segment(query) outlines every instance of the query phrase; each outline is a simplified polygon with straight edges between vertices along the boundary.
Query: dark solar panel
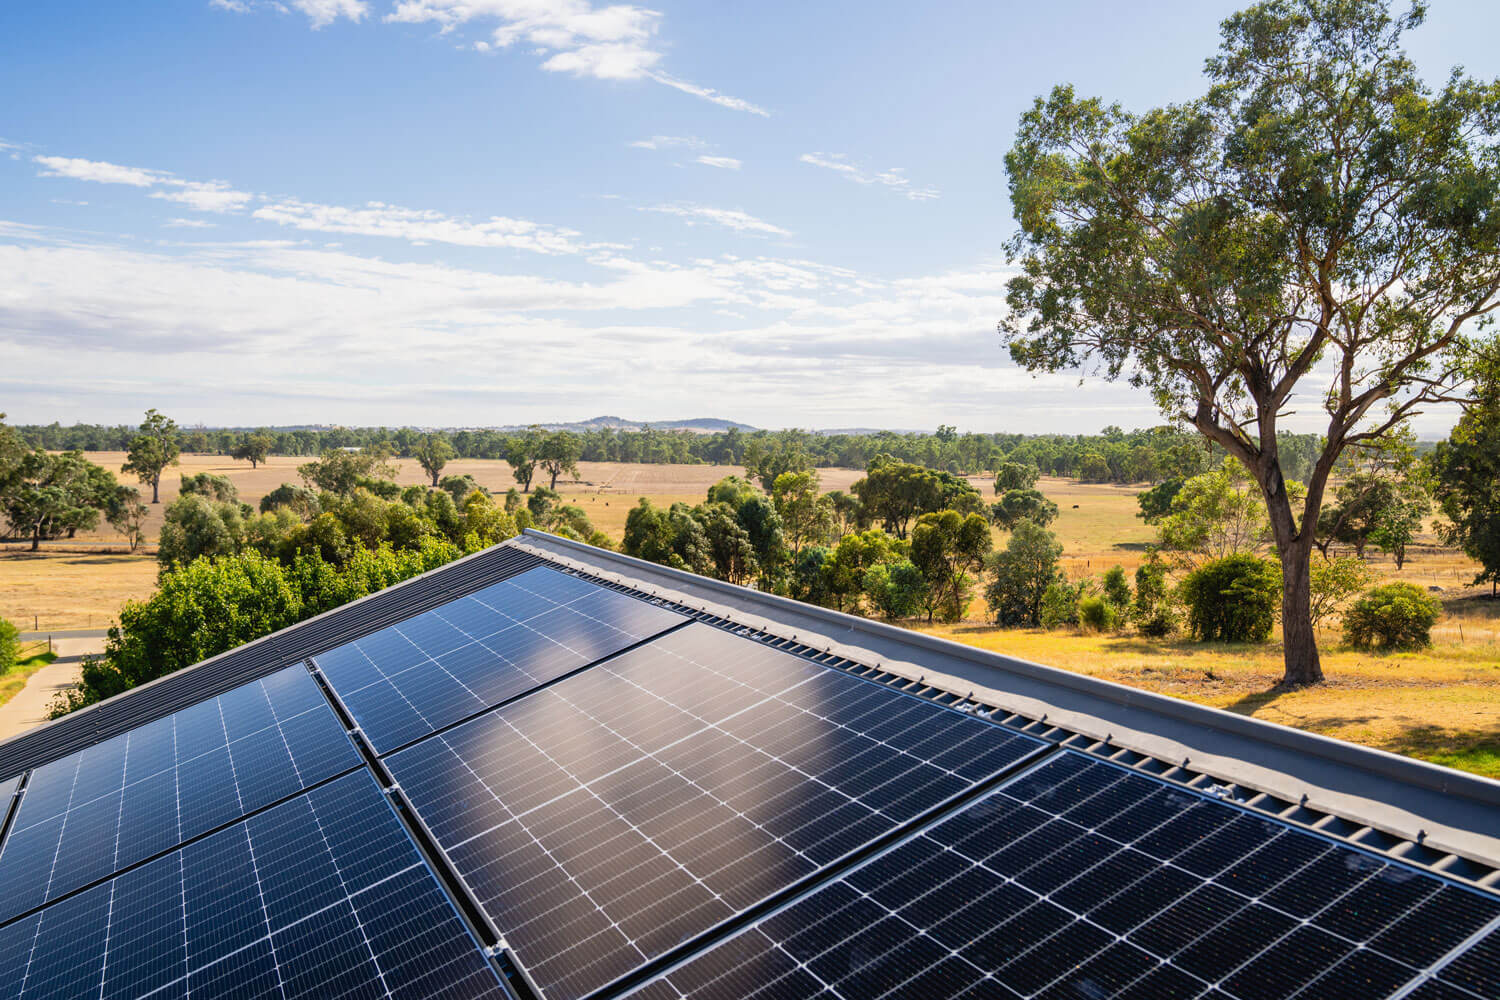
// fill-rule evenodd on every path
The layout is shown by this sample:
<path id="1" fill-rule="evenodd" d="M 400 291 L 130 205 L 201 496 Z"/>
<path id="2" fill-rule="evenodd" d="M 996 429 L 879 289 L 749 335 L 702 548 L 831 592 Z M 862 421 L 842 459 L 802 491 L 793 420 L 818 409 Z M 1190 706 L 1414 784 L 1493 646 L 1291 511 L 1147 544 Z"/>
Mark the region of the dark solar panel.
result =
<path id="1" fill-rule="evenodd" d="M 6 842 L 0 846 L 0 921 L 150 857 L 360 763 L 359 756 L 308 672 L 299 664 L 36 769 L 27 784 Z"/>
<path id="2" fill-rule="evenodd" d="M 685 621 L 681 615 L 547 568 L 536 568 L 478 592 L 379 631 L 314 658 L 319 667 L 378 752 L 385 753 Z"/>
<path id="3" fill-rule="evenodd" d="M 370 997 L 433 998 L 504 997 L 499 981 L 367 772 L 349 775 L 0 928 L 0 998 L 69 997 Z"/>
<path id="4" fill-rule="evenodd" d="M 789 885 L 1043 747 L 1040 742 L 972 717 L 703 625 L 694 624 L 386 758 L 397 780 L 549 1000 L 583 996 Z"/>
<path id="5" fill-rule="evenodd" d="M 1018 997 L 1143 1000 L 1196 997 L 1247 1000 L 1369 1000 L 1400 993 L 1436 966 L 1434 981 L 1411 996 L 1471 1000 L 1496 997 L 1495 934 L 1473 948 L 1464 944 L 1500 921 L 1500 901 L 1116 766 L 1067 751 L 984 799 L 763 920 L 632 994 L 640 1000 L 771 997 Z"/>

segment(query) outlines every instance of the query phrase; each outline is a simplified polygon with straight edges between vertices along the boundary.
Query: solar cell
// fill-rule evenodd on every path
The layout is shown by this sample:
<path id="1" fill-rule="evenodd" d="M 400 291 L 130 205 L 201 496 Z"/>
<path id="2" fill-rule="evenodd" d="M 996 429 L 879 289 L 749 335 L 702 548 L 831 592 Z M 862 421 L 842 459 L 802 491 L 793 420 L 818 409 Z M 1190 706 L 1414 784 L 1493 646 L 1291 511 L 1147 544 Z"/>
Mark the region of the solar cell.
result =
<path id="1" fill-rule="evenodd" d="M 0 848 L 0 920 L 13 916 L 161 852 L 360 763 L 359 756 L 307 670 L 299 664 L 34 770 L 20 802 L 10 833 Z"/>
<path id="2" fill-rule="evenodd" d="M 638 1000 L 773 997 L 1035 997 L 1049 1000 L 1215 998 L 1242 1000 L 1371 1000 L 1421 986 L 1409 995 L 1435 1000 L 1495 998 L 1500 956 L 1500 902 L 1485 895 L 1122 768 L 1067 750 L 988 796 L 767 917 L 631 994 Z"/>
<path id="3" fill-rule="evenodd" d="M 534 569 L 315 657 L 316 663 L 378 752 L 383 754 L 685 621 L 682 615 L 544 567 Z"/>
<path id="4" fill-rule="evenodd" d="M 400 785 L 549 1000 L 583 996 L 826 865 L 1043 747 L 1041 743 L 983 720 L 815 664 L 705 625 L 693 624 L 386 758 Z"/>
<path id="5" fill-rule="evenodd" d="M 338 779 L 133 870 L 0 927 L 0 996 L 9 1000 L 46 997 L 157 998 L 217 996 L 464 998 L 506 996 L 497 978 L 367 772 L 361 771 Z"/>

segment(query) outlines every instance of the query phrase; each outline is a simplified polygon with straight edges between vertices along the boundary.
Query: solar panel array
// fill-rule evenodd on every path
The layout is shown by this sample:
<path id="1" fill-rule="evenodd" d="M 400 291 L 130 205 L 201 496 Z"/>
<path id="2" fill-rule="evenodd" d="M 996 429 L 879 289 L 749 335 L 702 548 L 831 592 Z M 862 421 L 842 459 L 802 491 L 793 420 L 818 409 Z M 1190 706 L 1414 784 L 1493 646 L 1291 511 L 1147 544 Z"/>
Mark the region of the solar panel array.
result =
<path id="1" fill-rule="evenodd" d="M 1011 783 L 633 993 L 636 1000 L 774 997 L 995 997 L 1266 1000 L 1389 997 L 1416 983 L 1421 997 L 1488 998 L 1499 996 L 1500 900 L 1180 788 L 1068 750 Z M 1481 947 L 1464 948 L 1478 934 Z"/>
<path id="2" fill-rule="evenodd" d="M 1469 1000 L 1500 997 L 1500 899 L 1168 783 L 1051 745 L 988 720 L 829 667 L 551 568 L 538 566 L 82 751 L 0 781 L 0 822 L 20 789 L 0 844 L 0 997 L 330 996 L 585 998 L 777 997 L 1318 998 Z"/>

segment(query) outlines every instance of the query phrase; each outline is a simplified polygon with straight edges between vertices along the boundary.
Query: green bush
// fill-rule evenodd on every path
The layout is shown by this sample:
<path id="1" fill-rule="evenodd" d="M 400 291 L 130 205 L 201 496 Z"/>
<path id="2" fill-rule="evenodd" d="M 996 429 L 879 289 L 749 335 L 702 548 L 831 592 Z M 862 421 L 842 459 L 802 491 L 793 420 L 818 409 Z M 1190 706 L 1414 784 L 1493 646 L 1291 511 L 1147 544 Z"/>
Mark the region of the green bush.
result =
<path id="1" fill-rule="evenodd" d="M 1117 626 L 1120 617 L 1116 607 L 1104 596 L 1091 594 L 1080 598 L 1077 605 L 1078 622 L 1084 627 L 1099 632 L 1113 631 Z"/>
<path id="2" fill-rule="evenodd" d="M 1102 578 L 1102 591 L 1104 600 L 1117 609 L 1121 611 L 1129 608 L 1132 602 L 1132 593 L 1123 566 L 1116 565 L 1107 571 Z"/>
<path id="3" fill-rule="evenodd" d="M 1079 604 L 1082 591 L 1082 584 L 1070 584 L 1064 580 L 1058 580 L 1048 586 L 1042 597 L 1040 616 L 1040 623 L 1043 628 L 1051 629 L 1067 625 L 1075 625 L 1079 623 Z"/>
<path id="4" fill-rule="evenodd" d="M 1157 556 L 1153 554 L 1137 568 L 1135 576 L 1135 598 L 1130 609 L 1130 615 L 1138 631 L 1145 636 L 1155 638 L 1166 637 L 1176 631 L 1180 624 L 1180 616 L 1173 602 L 1166 582 L 1165 567 Z"/>
<path id="5" fill-rule="evenodd" d="M 1280 604 L 1282 585 L 1279 565 L 1248 554 L 1239 553 L 1209 562 L 1187 576 L 1181 587 L 1182 597 L 1189 609 L 1189 631 L 1201 641 L 1262 642 L 1269 638 Z"/>
<path id="6" fill-rule="evenodd" d="M 17 626 L 0 617 L 0 674 L 4 673 L 14 666 L 17 660 L 19 643 Z"/>
<path id="7" fill-rule="evenodd" d="M 1344 614 L 1343 623 L 1345 638 L 1350 645 L 1398 649 L 1418 648 L 1431 644 L 1430 631 L 1441 615 L 1441 607 L 1438 601 L 1415 585 L 1402 582 L 1373 587 L 1366 591 Z"/>

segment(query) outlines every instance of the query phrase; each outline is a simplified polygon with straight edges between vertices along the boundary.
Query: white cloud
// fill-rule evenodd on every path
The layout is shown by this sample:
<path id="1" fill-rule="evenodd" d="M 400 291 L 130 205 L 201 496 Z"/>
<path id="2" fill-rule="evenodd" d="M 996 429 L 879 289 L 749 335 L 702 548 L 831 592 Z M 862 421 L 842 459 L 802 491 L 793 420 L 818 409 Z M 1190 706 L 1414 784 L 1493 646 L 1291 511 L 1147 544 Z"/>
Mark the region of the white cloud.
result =
<path id="1" fill-rule="evenodd" d="M 708 149 L 708 143 L 698 137 L 672 136 L 657 135 L 647 139 L 635 141 L 629 144 L 635 148 L 654 150 L 676 147 L 686 147 L 692 149 Z"/>
<path id="2" fill-rule="evenodd" d="M 100 161 L 52 156 L 35 156 L 34 161 L 45 168 L 40 175 L 47 177 L 61 177 L 98 183 L 121 184 L 138 187 L 151 187 L 164 181 L 166 176 L 155 171 L 123 166 Z"/>
<path id="3" fill-rule="evenodd" d="M 186 181 L 165 172 L 84 159 L 53 156 L 36 156 L 33 160 L 44 168 L 40 177 L 60 177 L 89 182 L 155 188 L 150 197 L 182 203 L 198 211 L 225 213 L 242 210 L 254 198 L 251 194 L 235 190 L 223 181 Z"/>
<path id="4" fill-rule="evenodd" d="M 201 219 L 173 218 L 162 224 L 167 228 L 194 228 L 199 229 L 214 228 L 215 224 Z"/>
<path id="5" fill-rule="evenodd" d="M 690 224 L 700 219 L 738 232 L 785 236 L 791 236 L 790 231 L 759 219 L 740 210 L 729 210 L 689 204 L 663 204 L 649 207 L 644 210 L 674 215 L 688 220 Z"/>
<path id="6" fill-rule="evenodd" d="M 742 166 L 742 161 L 736 158 L 723 156 L 701 155 L 696 158 L 696 162 L 700 164 L 724 169 L 739 170 Z"/>
<path id="7" fill-rule="evenodd" d="M 675 78 L 657 67 L 663 57 L 654 44 L 662 15 L 656 10 L 620 3 L 597 7 L 585 0 L 400 0 L 385 21 L 403 23 L 437 23 L 445 33 L 471 23 L 493 23 L 489 39 L 473 43 L 481 53 L 525 45 L 544 57 L 541 69 L 604 80 L 635 80 L 648 79 L 730 109 L 766 116 L 769 112 L 745 100 Z"/>
<path id="8" fill-rule="evenodd" d="M 860 184 L 884 186 L 909 199 L 917 201 L 931 200 L 940 197 L 940 192 L 934 187 L 913 187 L 903 168 L 893 167 L 883 171 L 869 172 L 849 162 L 845 154 L 814 152 L 798 157 L 801 162 L 836 172 Z"/>
<path id="9" fill-rule="evenodd" d="M 258 7 L 268 7 L 283 14 L 294 8 L 308 17 L 312 28 L 317 29 L 324 27 L 341 17 L 345 17 L 356 22 L 361 21 L 370 9 L 366 0 L 210 0 L 210 6 L 235 13 L 248 13 Z"/>
<path id="10" fill-rule="evenodd" d="M 545 254 L 577 254 L 603 245 L 579 243 L 577 231 L 547 226 L 524 220 L 496 216 L 480 222 L 461 219 L 431 210 L 412 209 L 376 202 L 356 207 L 335 206 L 292 199 L 284 199 L 258 207 L 252 214 L 254 218 L 301 230 L 403 239 L 418 243 L 433 242 L 460 246 L 523 249 Z"/>

